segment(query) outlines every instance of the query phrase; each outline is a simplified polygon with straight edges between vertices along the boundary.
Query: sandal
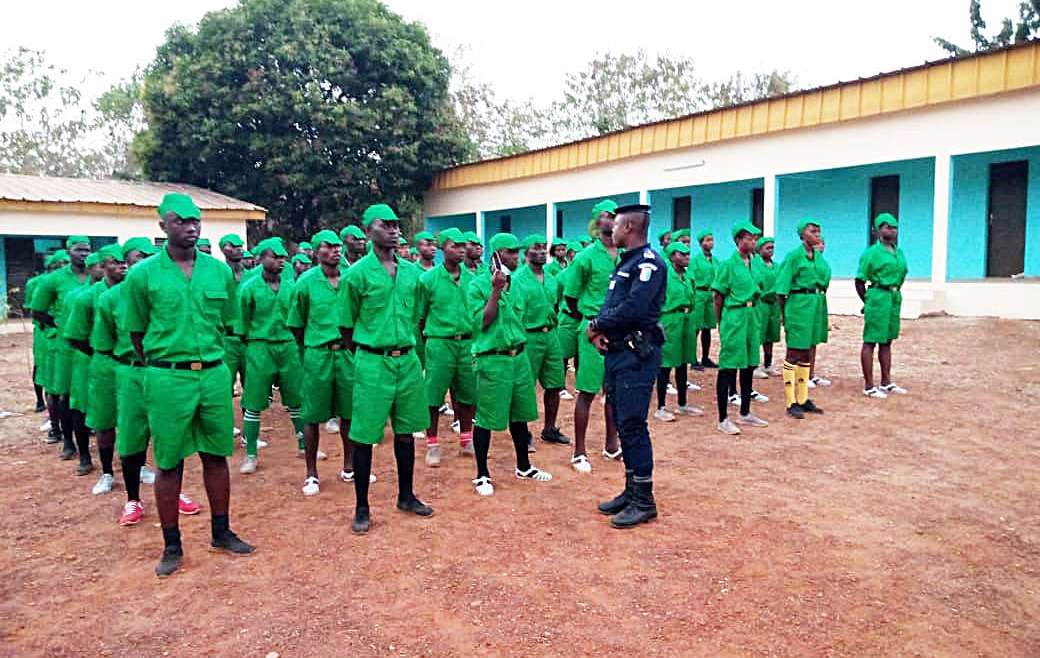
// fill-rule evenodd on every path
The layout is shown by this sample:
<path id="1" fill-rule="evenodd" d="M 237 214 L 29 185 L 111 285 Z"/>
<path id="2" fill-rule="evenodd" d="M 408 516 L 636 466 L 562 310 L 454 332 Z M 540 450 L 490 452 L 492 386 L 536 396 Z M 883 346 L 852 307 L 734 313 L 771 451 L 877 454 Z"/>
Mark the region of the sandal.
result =
<path id="1" fill-rule="evenodd" d="M 572 458 L 570 462 L 575 471 L 585 474 L 590 473 L 592 469 L 591 463 L 586 455 L 577 455 Z"/>
<path id="2" fill-rule="evenodd" d="M 605 448 L 602 452 L 603 457 L 609 460 L 620 460 L 622 455 L 622 448 L 620 447 L 614 452 L 608 452 Z"/>
<path id="3" fill-rule="evenodd" d="M 476 493 L 481 496 L 489 496 L 493 494 L 494 488 L 489 477 L 483 476 L 472 480 L 472 482 L 475 486 Z"/>
<path id="4" fill-rule="evenodd" d="M 542 471 L 532 465 L 528 470 L 524 471 L 517 469 L 515 470 L 515 474 L 518 479 L 528 479 L 541 482 L 550 481 L 553 477 L 549 472 Z"/>

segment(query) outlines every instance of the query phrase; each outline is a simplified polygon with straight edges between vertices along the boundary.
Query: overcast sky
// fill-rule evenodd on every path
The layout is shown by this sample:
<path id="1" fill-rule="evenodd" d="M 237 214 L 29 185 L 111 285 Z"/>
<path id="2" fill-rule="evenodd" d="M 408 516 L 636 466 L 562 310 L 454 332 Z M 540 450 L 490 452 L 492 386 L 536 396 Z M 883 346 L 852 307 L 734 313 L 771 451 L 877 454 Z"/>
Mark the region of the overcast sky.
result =
<path id="1" fill-rule="evenodd" d="M 560 91 L 564 74 L 579 69 L 598 53 L 646 51 L 688 55 L 696 60 L 704 77 L 716 79 L 738 69 L 747 71 L 789 69 L 803 88 L 852 79 L 943 58 L 944 53 L 930 41 L 933 35 L 948 36 L 965 45 L 968 41 L 968 0 L 874 0 L 870 2 L 833 0 L 749 0 L 724 2 L 701 0 L 526 0 L 508 3 L 500 0 L 386 0 L 390 7 L 409 19 L 425 23 L 435 44 L 450 54 L 459 45 L 467 46 L 476 76 L 492 84 L 500 96 L 549 101 Z M 176 22 L 195 24 L 207 11 L 234 5 L 236 0 L 92 0 L 4 0 L 0 25 L 0 52 L 19 45 L 46 50 L 52 61 L 79 74 L 95 69 L 111 83 L 150 62 L 166 28 Z M 1003 16 L 1017 15 L 1018 0 L 983 0 L 983 12 L 992 34 Z"/>

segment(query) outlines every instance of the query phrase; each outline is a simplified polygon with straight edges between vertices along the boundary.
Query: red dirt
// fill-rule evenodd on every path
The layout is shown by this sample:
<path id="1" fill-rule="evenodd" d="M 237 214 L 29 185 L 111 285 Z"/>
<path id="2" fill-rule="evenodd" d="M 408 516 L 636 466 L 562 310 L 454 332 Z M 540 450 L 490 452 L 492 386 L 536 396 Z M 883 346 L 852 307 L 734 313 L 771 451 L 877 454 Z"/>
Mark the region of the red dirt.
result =
<path id="1" fill-rule="evenodd" d="M 395 512 L 393 457 L 387 446 L 376 451 L 372 533 L 358 538 L 348 531 L 353 488 L 336 480 L 339 438 L 323 433 L 322 494 L 312 499 L 299 494 L 304 472 L 283 410 L 267 411 L 260 471 L 251 477 L 237 474 L 240 450 L 232 461 L 232 527 L 259 548 L 255 556 L 236 559 L 208 552 L 208 513 L 181 520 L 187 559 L 181 572 L 161 582 L 151 571 L 162 547 L 151 491 L 144 491 L 148 516 L 134 529 L 115 525 L 124 495 L 90 496 L 94 475 L 78 479 L 36 429 L 43 418 L 29 411 L 27 335 L 0 336 L 0 407 L 27 415 L 0 420 L 0 483 L 5 509 L 0 526 L 0 656 L 262 656 L 273 651 L 285 656 L 637 655 L 641 656 L 1040 655 L 1040 519 L 1036 512 L 1040 435 L 1029 411 L 1040 392 L 1040 323 L 938 318 L 907 322 L 895 348 L 896 378 L 912 394 L 884 401 L 864 400 L 858 373 L 859 319 L 834 317 L 830 343 L 820 349 L 819 366 L 836 384 L 813 393 L 827 415 L 799 422 L 783 419 L 779 379 L 755 383 L 774 400 L 755 409 L 773 425 L 732 439 L 715 431 L 713 417 L 654 424 L 659 521 L 632 531 L 613 531 L 593 506 L 617 492 L 622 467 L 594 456 L 594 474 L 582 477 L 568 468 L 569 448 L 541 444 L 533 462 L 557 476 L 550 484 L 513 480 L 510 441 L 497 433 L 491 450 L 496 495 L 481 500 L 471 490 L 472 464 L 449 449 L 441 469 L 426 469 L 419 448 L 415 489 L 438 513 L 427 521 Z M 698 375 L 693 402 L 709 408 L 714 395 L 711 375 Z M 205 502 L 198 461 L 189 461 L 185 491 Z M 563 427 L 570 435 L 572 402 L 562 403 Z M 599 432 L 591 432 L 590 450 L 602 448 Z M 593 427 L 599 429 L 601 409 L 596 403 Z"/>

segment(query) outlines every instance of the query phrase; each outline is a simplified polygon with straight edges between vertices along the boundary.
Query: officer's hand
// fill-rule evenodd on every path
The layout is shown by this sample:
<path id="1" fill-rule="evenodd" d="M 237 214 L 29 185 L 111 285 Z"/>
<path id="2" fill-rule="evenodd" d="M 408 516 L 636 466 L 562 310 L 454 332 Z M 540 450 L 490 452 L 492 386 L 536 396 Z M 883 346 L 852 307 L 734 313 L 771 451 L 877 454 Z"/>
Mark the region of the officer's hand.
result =
<path id="1" fill-rule="evenodd" d="M 500 271 L 495 271 L 492 278 L 492 286 L 494 290 L 499 291 L 505 288 L 505 287 L 508 282 L 508 278 L 505 274 Z"/>
<path id="2" fill-rule="evenodd" d="M 606 337 L 604 334 L 596 333 L 590 339 L 594 347 L 600 352 L 606 352 L 608 342 Z"/>
<path id="3" fill-rule="evenodd" d="M 587 337 L 590 342 L 595 343 L 596 336 L 600 335 L 598 331 L 594 327 L 591 323 L 586 326 L 586 333 Z"/>

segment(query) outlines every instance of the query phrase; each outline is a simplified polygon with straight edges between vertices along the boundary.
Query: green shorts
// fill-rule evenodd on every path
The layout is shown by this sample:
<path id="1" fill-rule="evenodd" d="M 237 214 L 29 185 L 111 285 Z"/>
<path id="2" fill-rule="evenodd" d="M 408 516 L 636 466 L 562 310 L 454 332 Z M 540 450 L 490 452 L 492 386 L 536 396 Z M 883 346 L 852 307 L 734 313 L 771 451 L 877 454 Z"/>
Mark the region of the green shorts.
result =
<path id="1" fill-rule="evenodd" d="M 587 320 L 583 320 L 579 328 L 578 349 L 578 364 L 575 382 L 575 388 L 580 392 L 596 394 L 602 389 L 604 380 L 604 356 L 591 343 L 586 336 Z"/>
<path id="2" fill-rule="evenodd" d="M 761 343 L 756 307 L 724 307 L 719 332 L 720 345 L 718 367 L 722 369 L 740 369 L 758 365 L 760 348 Z"/>
<path id="3" fill-rule="evenodd" d="M 457 340 L 445 338 L 427 337 L 426 342 L 425 383 L 424 388 L 425 400 L 428 407 L 440 407 L 448 391 L 453 389 L 456 398 L 460 404 L 473 405 L 475 400 L 475 377 L 471 352 L 472 340 Z"/>
<path id="4" fill-rule="evenodd" d="M 781 337 L 780 328 L 780 314 L 779 305 L 776 301 L 770 302 L 764 302 L 760 301 L 756 306 L 762 343 L 774 343 L 779 342 Z"/>
<path id="5" fill-rule="evenodd" d="M 696 289 L 694 293 L 694 300 L 692 312 L 692 317 L 693 327 L 696 332 L 705 329 L 709 330 L 715 328 L 717 320 L 714 307 L 714 292 L 710 290 L 704 290 Z"/>
<path id="6" fill-rule="evenodd" d="M 47 392 L 57 395 L 66 395 L 70 393 L 71 382 L 72 362 L 75 350 L 63 338 L 56 336 L 52 341 L 52 347 L 50 359 L 49 379 L 50 387 Z"/>
<path id="7" fill-rule="evenodd" d="M 477 404 L 474 424 L 479 427 L 494 431 L 505 431 L 511 422 L 527 422 L 538 419 L 538 411 L 533 379 L 527 357 L 522 353 L 514 356 L 502 355 L 481 356 L 476 358 Z"/>
<path id="8" fill-rule="evenodd" d="M 69 404 L 70 408 L 79 411 L 84 414 L 88 413 L 89 391 L 89 372 L 91 357 L 73 346 L 70 350 L 70 369 Z"/>
<path id="9" fill-rule="evenodd" d="M 322 347 L 306 347 L 303 352 L 302 370 L 300 377 L 300 392 L 302 400 L 301 419 L 306 423 L 322 423 L 335 416 L 348 420 L 352 418 L 354 388 L 355 384 L 355 358 L 347 349 L 333 350 Z"/>
<path id="10" fill-rule="evenodd" d="M 556 331 L 552 330 L 546 332 L 528 332 L 525 350 L 533 378 L 546 390 L 562 389 L 565 384 L 565 377 L 562 354 Z"/>
<path id="11" fill-rule="evenodd" d="M 147 405 L 145 395 L 145 377 L 147 368 L 140 366 L 132 366 L 119 363 L 116 368 L 116 392 L 117 430 L 116 451 L 122 457 L 143 453 L 147 450 L 150 435 L 148 422 Z"/>
<path id="12" fill-rule="evenodd" d="M 829 311 L 826 293 L 819 294 L 817 313 L 817 343 L 827 343 L 829 336 Z"/>
<path id="13" fill-rule="evenodd" d="M 117 423 L 117 370 L 118 362 L 110 356 L 95 352 L 90 362 L 89 370 L 87 426 L 97 431 L 104 431 L 114 429 Z"/>
<path id="14" fill-rule="evenodd" d="M 245 349 L 245 343 L 242 338 L 236 335 L 226 335 L 224 339 L 224 361 L 229 371 L 230 375 L 231 385 L 234 386 L 236 376 L 239 377 L 244 388 L 247 368 Z"/>
<path id="15" fill-rule="evenodd" d="M 899 337 L 900 331 L 901 291 L 885 290 L 877 288 L 869 288 L 866 294 L 864 310 L 864 320 L 863 343 L 882 344 L 891 342 Z"/>
<path id="16" fill-rule="evenodd" d="M 233 432 L 234 419 L 230 378 L 230 374 L 224 364 L 198 371 L 145 367 L 145 397 L 156 465 L 163 470 L 175 468 L 183 459 L 198 452 L 221 456 L 231 456 L 234 447 Z"/>
<path id="17" fill-rule="evenodd" d="M 809 350 L 819 342 L 818 335 L 819 331 L 818 310 L 820 294 L 816 293 L 799 293 L 788 296 L 784 308 L 784 331 L 787 348 L 798 350 Z"/>
<path id="18" fill-rule="evenodd" d="M 579 330 L 581 326 L 582 320 L 570 316 L 561 312 L 558 316 L 559 322 L 557 329 L 557 337 L 560 347 L 562 360 L 566 360 L 574 358 L 578 354 L 579 334 Z"/>
<path id="19" fill-rule="evenodd" d="M 429 414 L 424 396 L 424 386 L 421 366 L 414 349 L 401 356 L 394 357 L 371 353 L 358 348 L 354 356 L 355 377 L 354 394 L 354 412 L 349 437 L 355 442 L 372 445 L 382 442 L 386 423 L 389 418 L 394 434 L 409 434 L 427 429 L 429 422 Z"/>
<path id="20" fill-rule="evenodd" d="M 289 408 L 296 408 L 301 406 L 301 370 L 298 345 L 293 341 L 270 342 L 258 340 L 246 341 L 245 366 L 250 374 L 244 385 L 242 398 L 240 402 L 242 409 L 258 413 L 268 408 L 272 385 L 278 379 L 282 404 Z"/>
<path id="21" fill-rule="evenodd" d="M 39 344 L 39 355 L 36 364 L 36 373 L 34 382 L 44 388 L 47 393 L 52 393 L 51 379 L 53 356 L 53 336 L 49 335 L 53 331 L 41 330 Z M 34 342 L 34 353 L 36 350 L 36 345 Z"/>
<path id="22" fill-rule="evenodd" d="M 674 311 L 660 315 L 660 322 L 665 334 L 666 339 L 662 347 L 662 368 L 673 368 L 693 363 L 696 359 L 696 332 L 690 319 L 690 313 L 684 313 L 680 311 Z"/>
<path id="23" fill-rule="evenodd" d="M 34 325 L 33 332 L 33 346 L 32 351 L 34 374 L 34 384 L 38 385 L 42 385 L 40 378 L 44 365 L 46 351 L 44 331 Z"/>
<path id="24" fill-rule="evenodd" d="M 420 361 L 421 366 L 425 371 L 426 365 L 426 339 L 422 334 L 421 330 L 417 329 L 415 350 Z"/>

